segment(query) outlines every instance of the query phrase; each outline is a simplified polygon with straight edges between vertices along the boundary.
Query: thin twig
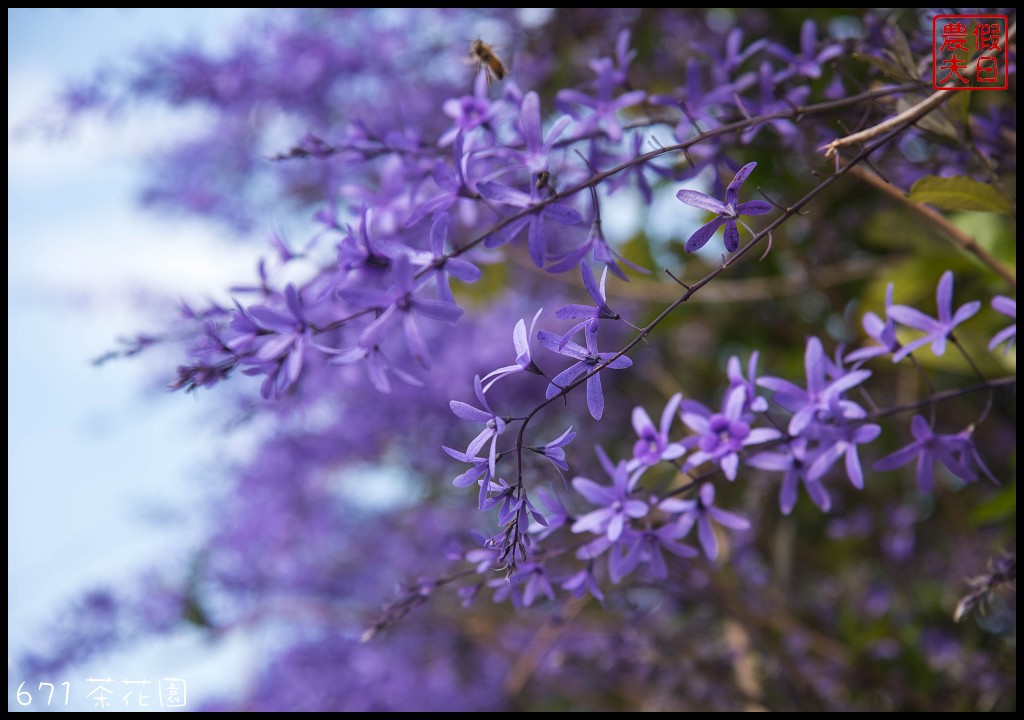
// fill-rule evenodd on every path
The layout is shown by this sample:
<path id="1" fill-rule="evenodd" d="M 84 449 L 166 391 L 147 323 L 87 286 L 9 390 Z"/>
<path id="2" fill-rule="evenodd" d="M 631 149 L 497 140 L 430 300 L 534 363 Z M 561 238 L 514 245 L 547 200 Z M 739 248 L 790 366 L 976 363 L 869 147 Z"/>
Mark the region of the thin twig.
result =
<path id="1" fill-rule="evenodd" d="M 896 115 L 866 130 L 834 140 L 822 148 L 826 157 L 832 156 L 839 148 L 852 145 L 856 145 L 880 136 L 898 127 L 916 122 L 942 105 L 953 97 L 955 93 L 949 90 L 938 90 L 919 103 Z M 962 69 L 968 74 L 974 74 L 980 59 L 996 56 L 1000 51 L 996 47 L 983 53 Z M 1009 45 L 1015 38 L 1016 22 L 1007 31 L 1006 44 Z"/>

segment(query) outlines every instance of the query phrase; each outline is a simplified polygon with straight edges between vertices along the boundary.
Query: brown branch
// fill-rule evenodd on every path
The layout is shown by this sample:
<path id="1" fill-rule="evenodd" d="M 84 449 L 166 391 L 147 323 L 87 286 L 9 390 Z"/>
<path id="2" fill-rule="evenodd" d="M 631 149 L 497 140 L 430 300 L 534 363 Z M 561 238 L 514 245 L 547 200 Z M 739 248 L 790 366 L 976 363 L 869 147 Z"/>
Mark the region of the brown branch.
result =
<path id="1" fill-rule="evenodd" d="M 832 156 L 839 148 L 851 145 L 855 145 L 880 136 L 898 127 L 908 124 L 913 124 L 942 105 L 953 97 L 954 92 L 947 90 L 938 90 L 919 103 L 896 115 L 866 130 L 836 139 L 821 148 L 825 153 L 826 158 Z M 994 48 L 983 53 L 976 58 L 963 69 L 965 73 L 973 74 L 980 60 L 987 57 L 993 57 L 998 54 L 998 50 Z M 1007 29 L 1006 44 L 1013 42 L 1015 38 L 1016 26 L 1015 23 Z"/>
<path id="2" fill-rule="evenodd" d="M 1016 290 L 1015 272 L 1008 268 L 975 241 L 973 237 L 961 230 L 942 214 L 927 205 L 913 201 L 898 187 L 887 182 L 864 168 L 855 167 L 850 169 L 851 174 L 887 195 L 922 216 L 945 233 L 957 244 L 967 252 L 974 255 L 979 261 L 1005 280 Z"/>

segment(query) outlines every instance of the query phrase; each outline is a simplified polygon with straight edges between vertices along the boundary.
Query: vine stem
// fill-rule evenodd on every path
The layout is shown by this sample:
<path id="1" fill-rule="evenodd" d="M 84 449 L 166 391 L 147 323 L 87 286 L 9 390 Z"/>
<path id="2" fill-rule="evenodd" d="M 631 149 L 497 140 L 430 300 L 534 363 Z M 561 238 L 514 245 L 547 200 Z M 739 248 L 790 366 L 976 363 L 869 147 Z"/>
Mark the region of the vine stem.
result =
<path id="1" fill-rule="evenodd" d="M 821 148 L 827 158 L 836 153 L 839 148 L 862 143 L 880 136 L 896 128 L 915 123 L 952 98 L 955 93 L 950 90 L 936 90 L 933 94 L 906 110 L 868 129 L 834 140 Z M 981 59 L 995 56 L 1000 52 L 996 47 L 982 53 L 963 69 L 967 74 L 974 74 Z M 1016 22 L 1008 28 L 1005 41 L 1007 46 L 1015 40 Z M 1003 50 L 1008 52 L 1008 46 Z"/>

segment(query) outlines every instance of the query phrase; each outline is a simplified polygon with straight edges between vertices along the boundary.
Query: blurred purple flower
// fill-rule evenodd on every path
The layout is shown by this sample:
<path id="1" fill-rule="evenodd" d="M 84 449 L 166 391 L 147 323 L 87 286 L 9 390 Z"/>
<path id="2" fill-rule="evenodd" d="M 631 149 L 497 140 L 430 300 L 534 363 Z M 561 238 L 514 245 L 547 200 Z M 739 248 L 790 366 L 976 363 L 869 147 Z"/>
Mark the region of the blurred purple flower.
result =
<path id="1" fill-rule="evenodd" d="M 668 567 L 662 551 L 667 551 L 676 556 L 689 559 L 698 556 L 697 551 L 688 545 L 676 542 L 683 534 L 675 523 L 661 525 L 656 529 L 648 528 L 637 530 L 626 528 L 620 540 L 609 554 L 609 576 L 613 583 L 617 583 L 632 572 L 642 563 L 647 563 L 652 576 L 656 579 L 665 580 L 668 576 Z"/>
<path id="2" fill-rule="evenodd" d="M 416 287 L 409 258 L 405 255 L 400 255 L 393 261 L 393 288 L 387 290 L 365 287 L 342 288 L 338 292 L 339 297 L 360 307 L 367 308 L 383 309 L 379 316 L 362 331 L 359 342 L 365 346 L 380 344 L 391 326 L 402 320 L 407 347 L 413 358 L 425 368 L 430 366 L 430 355 L 418 321 L 418 314 L 449 323 L 454 324 L 463 313 L 462 309 L 449 303 L 420 298 L 415 295 Z"/>
<path id="3" fill-rule="evenodd" d="M 842 54 L 842 46 L 835 43 L 827 43 L 819 51 L 818 47 L 816 22 L 811 19 L 806 19 L 801 27 L 800 42 L 800 54 L 794 54 L 784 47 L 773 43 L 768 46 L 768 51 L 780 58 L 789 62 L 791 67 L 775 76 L 775 82 L 781 82 L 796 75 L 812 79 L 820 78 L 822 74 L 822 64 Z"/>
<path id="4" fill-rule="evenodd" d="M 430 239 L 430 254 L 423 257 L 424 264 L 429 264 L 433 265 L 432 273 L 435 279 L 438 300 L 457 307 L 455 300 L 450 287 L 450 275 L 466 283 L 473 283 L 481 278 L 481 270 L 468 261 L 460 257 L 447 256 L 445 250 L 448 235 L 449 217 L 448 212 L 437 214 L 431 228 Z"/>
<path id="5" fill-rule="evenodd" d="M 993 337 L 988 347 L 989 350 L 993 350 L 1002 343 L 1006 343 L 1005 352 L 1009 352 L 1015 342 L 1015 330 L 1016 326 L 1015 323 L 1002 330 Z M 992 299 L 992 307 L 997 311 L 1015 320 L 1015 300 L 1009 298 L 1004 296 L 998 296 Z"/>
<path id="6" fill-rule="evenodd" d="M 623 129 L 618 117 L 618 111 L 642 103 L 646 96 L 646 92 L 642 90 L 628 91 L 614 98 L 615 87 L 619 85 L 624 73 L 616 67 L 611 58 L 599 58 L 588 63 L 597 76 L 595 80 L 596 91 L 595 96 L 590 96 L 580 91 L 572 89 L 559 90 L 555 100 L 561 107 L 570 107 L 576 105 L 590 108 L 591 112 L 583 117 L 576 131 L 576 137 L 593 131 L 601 131 L 613 142 L 619 142 L 623 136 Z"/>
<path id="7" fill-rule="evenodd" d="M 507 243 L 516 237 L 522 229 L 528 228 L 528 243 L 530 256 L 537 267 L 543 267 L 547 259 L 547 242 L 544 225 L 545 220 L 549 219 L 564 225 L 574 225 L 582 222 L 582 218 L 578 212 L 570 206 L 558 203 L 548 203 L 536 211 L 526 213 L 514 219 L 496 233 L 491 235 L 485 240 L 484 245 L 490 248 L 498 247 Z M 544 201 L 542 197 L 534 197 L 527 193 L 493 181 L 482 181 L 477 185 L 481 195 L 490 200 L 527 210 Z"/>
<path id="8" fill-rule="evenodd" d="M 862 324 L 867 335 L 879 344 L 873 346 L 865 347 L 847 354 L 845 358 L 845 362 L 862 362 L 873 357 L 894 353 L 901 347 L 896 337 L 895 323 L 889 315 L 889 311 L 893 304 L 893 283 L 888 283 L 885 295 L 886 318 L 885 322 L 873 312 L 866 312 L 863 317 Z"/>
<path id="9" fill-rule="evenodd" d="M 634 407 L 632 414 L 632 425 L 638 437 L 633 449 L 633 457 L 628 463 L 630 470 L 652 466 L 662 461 L 669 461 L 677 459 L 685 454 L 686 450 L 681 444 L 669 441 L 669 430 L 682 400 L 682 395 L 678 393 L 670 398 L 663 411 L 660 422 L 660 426 L 656 427 L 647 412 L 640 406 Z"/>
<path id="10" fill-rule="evenodd" d="M 730 384 L 730 392 L 737 388 L 741 388 L 744 395 L 744 412 L 749 411 L 755 413 L 765 412 L 768 408 L 768 401 L 763 397 L 758 395 L 757 386 L 757 369 L 759 353 L 753 350 L 749 359 L 747 378 L 744 374 L 738 356 L 731 356 L 727 364 L 727 374 Z"/>
<path id="11" fill-rule="evenodd" d="M 785 515 L 789 515 L 796 503 L 799 485 L 802 482 L 812 502 L 824 512 L 828 512 L 831 507 L 831 500 L 820 480 L 820 476 L 812 475 L 808 469 L 815 457 L 815 453 L 809 447 L 808 441 L 803 438 L 798 438 L 780 446 L 778 450 L 759 452 L 745 460 L 746 464 L 764 470 L 784 473 L 779 495 L 779 504 L 781 512 Z"/>
<path id="12" fill-rule="evenodd" d="M 528 332 L 523 318 L 518 321 L 513 332 L 513 343 L 517 353 L 515 365 L 504 366 L 489 373 L 482 378 L 483 381 L 491 380 L 483 387 L 484 393 L 496 382 L 504 377 L 524 371 L 540 374 L 540 370 L 533 361 L 529 340 L 533 337 L 535 325 L 544 308 L 540 308 L 531 322 Z"/>
<path id="13" fill-rule="evenodd" d="M 979 478 L 969 463 L 975 455 L 973 441 L 962 433 L 951 435 L 936 435 L 927 421 L 921 415 L 915 415 L 911 422 L 911 431 L 915 439 L 910 444 L 878 460 L 872 468 L 877 471 L 889 471 L 904 466 L 916 458 L 917 462 L 916 478 L 919 489 L 926 493 L 931 492 L 935 483 L 934 467 L 936 463 L 941 463 L 954 475 L 965 482 L 974 482 Z"/>
<path id="14" fill-rule="evenodd" d="M 908 343 L 894 354 L 893 361 L 898 362 L 918 348 L 931 341 L 934 355 L 940 356 L 944 354 L 947 337 L 952 333 L 954 328 L 978 312 L 982 305 L 981 301 L 972 301 L 952 312 L 953 288 L 953 271 L 946 271 L 939 280 L 936 293 L 937 319 L 928 316 L 916 309 L 905 305 L 895 305 L 889 308 L 887 313 L 890 318 L 907 327 L 922 331 L 926 334 Z"/>
<path id="15" fill-rule="evenodd" d="M 517 152 L 515 157 L 534 175 L 548 170 L 549 164 L 548 155 L 555 143 L 572 121 L 571 117 L 564 115 L 556 121 L 549 131 L 546 140 L 543 135 L 539 96 L 536 92 L 532 91 L 523 96 L 520 111 L 520 128 L 526 148 L 526 153 Z"/>
<path id="16" fill-rule="evenodd" d="M 677 524 L 680 537 L 686 536 L 696 523 L 700 543 L 708 560 L 715 560 L 718 555 L 718 541 L 711 521 L 716 521 L 723 526 L 736 530 L 746 530 L 750 528 L 750 522 L 736 514 L 714 507 L 715 491 L 714 484 L 704 482 L 695 498 L 685 500 L 673 497 L 667 498 L 659 503 L 658 508 L 666 512 L 681 514 Z"/>

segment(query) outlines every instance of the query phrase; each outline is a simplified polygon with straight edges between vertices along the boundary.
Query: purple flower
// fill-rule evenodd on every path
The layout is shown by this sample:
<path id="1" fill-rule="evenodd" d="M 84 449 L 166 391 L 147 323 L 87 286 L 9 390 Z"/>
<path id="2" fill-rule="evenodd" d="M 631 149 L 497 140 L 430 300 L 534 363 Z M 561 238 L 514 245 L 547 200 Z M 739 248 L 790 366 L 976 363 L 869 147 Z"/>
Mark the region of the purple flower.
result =
<path id="1" fill-rule="evenodd" d="M 1005 351 L 1007 352 L 1011 349 L 1015 342 L 1015 323 L 1002 330 L 993 337 L 988 347 L 989 350 L 993 350 L 1002 343 L 1006 342 L 1006 346 Z M 1005 296 L 998 296 L 992 299 L 992 307 L 997 311 L 1015 320 L 1015 301 Z"/>
<path id="2" fill-rule="evenodd" d="M 513 343 L 517 353 L 516 364 L 502 367 L 495 370 L 483 377 L 483 381 L 491 380 L 483 387 L 484 393 L 498 380 L 518 372 L 527 371 L 539 374 L 540 372 L 533 360 L 529 343 L 529 339 L 533 337 L 535 325 L 544 308 L 540 308 L 536 313 L 531 323 L 529 331 L 527 331 L 524 319 L 520 319 L 515 326 L 513 334 Z"/>
<path id="3" fill-rule="evenodd" d="M 305 352 L 310 343 L 312 330 L 305 316 L 301 296 L 294 285 L 290 284 L 285 288 L 284 297 L 287 313 L 265 305 L 255 305 L 248 308 L 248 313 L 238 317 L 239 327 L 248 319 L 254 322 L 262 332 L 257 332 L 256 341 L 263 341 L 251 357 L 246 358 L 243 362 L 257 366 L 245 372 L 251 374 L 266 373 L 267 377 L 261 387 L 261 393 L 265 399 L 271 396 L 280 397 L 286 389 L 296 382 L 302 370 Z"/>
<path id="4" fill-rule="evenodd" d="M 688 400 L 682 401 L 682 421 L 698 435 L 686 439 L 683 445 L 698 448 L 686 461 L 683 470 L 688 470 L 710 461 L 719 465 L 728 480 L 735 481 L 739 460 L 738 452 L 744 447 L 777 439 L 781 433 L 771 428 L 750 428 L 748 416 L 744 415 L 746 392 L 741 386 L 730 390 L 723 400 L 723 409 L 721 413 L 713 413 L 699 402 Z"/>
<path id="5" fill-rule="evenodd" d="M 780 93 L 777 84 L 776 76 L 770 63 L 766 61 L 761 63 L 758 73 L 759 98 L 751 109 L 745 107 L 739 95 L 735 95 L 734 100 L 741 113 L 749 120 L 755 115 L 770 116 L 780 111 L 790 110 L 804 103 L 810 93 L 810 88 L 803 85 L 786 90 Z M 741 135 L 741 141 L 745 144 L 751 143 L 763 127 L 767 125 L 773 127 L 783 140 L 791 144 L 798 144 L 799 136 L 797 125 L 793 120 L 777 117 L 764 121 L 752 123 Z"/>
<path id="6" fill-rule="evenodd" d="M 508 223 L 503 229 L 485 239 L 484 245 L 491 248 L 498 247 L 512 240 L 524 228 L 528 228 L 528 241 L 530 257 L 537 267 L 543 267 L 547 259 L 547 243 L 544 226 L 545 219 L 549 219 L 564 225 L 573 225 L 582 222 L 582 218 L 578 212 L 570 206 L 557 203 L 548 203 L 537 211 L 524 214 Z M 483 181 L 478 184 L 479 192 L 487 199 L 523 209 L 530 209 L 539 203 L 544 199 L 493 181 Z"/>
<path id="7" fill-rule="evenodd" d="M 685 454 L 685 448 L 680 444 L 669 440 L 669 430 L 683 396 L 678 393 L 670 398 L 663 411 L 659 427 L 655 426 L 647 412 L 641 406 L 634 407 L 632 415 L 632 425 L 639 439 L 634 443 L 633 458 L 629 462 L 630 470 L 656 465 L 658 462 L 675 460 Z"/>
<path id="8" fill-rule="evenodd" d="M 551 463 L 558 470 L 560 475 L 564 478 L 563 472 L 568 471 L 564 447 L 576 437 L 576 433 L 572 431 L 571 425 L 556 439 L 547 443 L 540 447 L 530 447 L 531 450 L 547 458 Z"/>
<path id="9" fill-rule="evenodd" d="M 926 334 L 908 343 L 894 354 L 893 361 L 898 362 L 918 348 L 931 341 L 934 355 L 941 356 L 945 351 L 946 339 L 956 326 L 976 314 L 981 307 L 981 301 L 972 301 L 952 312 L 953 280 L 952 271 L 946 271 L 939 280 L 936 293 L 937 319 L 928 316 L 916 309 L 905 305 L 894 305 L 888 309 L 888 317 L 907 327 L 922 331 Z"/>
<path id="10" fill-rule="evenodd" d="M 777 83 L 796 75 L 800 75 L 812 79 L 820 78 L 822 74 L 821 68 L 824 63 L 842 54 L 842 47 L 837 44 L 826 44 L 821 50 L 817 50 L 817 39 L 816 24 L 814 20 L 806 19 L 801 27 L 800 44 L 800 52 L 797 56 L 787 49 L 775 44 L 768 45 L 768 51 L 791 63 L 791 69 L 782 72 L 774 78 Z"/>
<path id="11" fill-rule="evenodd" d="M 593 574 L 592 568 L 588 563 L 588 566 L 567 579 L 561 585 L 562 588 L 569 591 L 576 598 L 581 598 L 588 592 L 600 602 L 604 602 L 604 597 L 596 580 Z"/>
<path id="12" fill-rule="evenodd" d="M 442 192 L 425 201 L 411 213 L 405 224 L 407 228 L 415 225 L 424 217 L 429 214 L 446 211 L 450 208 L 462 197 L 470 196 L 475 192 L 469 187 L 465 167 L 467 159 L 463 152 L 463 135 L 459 134 L 456 138 L 453 146 L 454 172 L 448 168 L 444 161 L 438 160 L 432 171 L 432 179 L 434 183 Z"/>
<path id="13" fill-rule="evenodd" d="M 583 284 L 588 293 L 594 301 L 594 306 L 588 306 L 576 304 L 565 305 L 557 309 L 555 313 L 557 319 L 570 319 L 585 318 L 573 326 L 561 336 L 560 346 L 564 346 L 568 339 L 585 327 L 589 322 L 604 319 L 619 320 L 620 316 L 607 305 L 605 290 L 608 268 L 604 269 L 599 287 L 587 262 L 581 262 L 580 267 Z"/>
<path id="14" fill-rule="evenodd" d="M 438 214 L 431 227 L 430 243 L 431 255 L 424 259 L 425 264 L 433 264 L 433 273 L 435 280 L 438 300 L 457 307 L 454 297 L 450 288 L 450 275 L 466 283 L 473 283 L 481 278 L 481 270 L 468 261 L 458 257 L 447 257 L 445 251 L 445 246 L 447 241 L 449 221 L 449 216 L 447 212 Z"/>
<path id="15" fill-rule="evenodd" d="M 808 469 L 815 458 L 814 452 L 809 449 L 808 441 L 803 438 L 798 438 L 780 446 L 779 451 L 766 451 L 760 452 L 746 459 L 746 464 L 764 470 L 785 473 L 780 489 L 779 500 L 780 511 L 785 515 L 789 515 L 797 502 L 799 484 L 802 482 L 812 502 L 824 512 L 828 512 L 831 507 L 831 500 L 820 480 L 820 475 L 812 475 Z"/>
<path id="16" fill-rule="evenodd" d="M 848 477 L 855 488 L 863 489 L 863 474 L 857 446 L 874 441 L 881 433 L 880 426 L 873 424 L 856 425 L 846 422 L 841 422 L 833 425 L 822 426 L 822 436 L 819 447 L 820 452 L 808 470 L 809 474 L 816 477 L 822 477 L 840 457 L 845 457 L 845 465 Z"/>
<path id="17" fill-rule="evenodd" d="M 400 255 L 393 262 L 394 285 L 392 289 L 386 290 L 364 287 L 344 288 L 338 291 L 340 297 L 361 307 L 383 309 L 380 315 L 362 331 L 359 342 L 367 347 L 381 343 L 391 326 L 401 320 L 404 327 L 406 343 L 413 358 L 423 367 L 429 367 L 430 355 L 416 316 L 421 315 L 454 324 L 462 314 L 462 309 L 449 303 L 422 299 L 416 296 L 412 267 L 408 256 Z"/>
<path id="18" fill-rule="evenodd" d="M 481 385 L 480 376 L 475 376 L 474 381 L 474 390 L 483 409 L 476 408 L 463 402 L 454 400 L 450 401 L 450 407 L 453 413 L 462 419 L 473 422 L 484 423 L 484 428 L 468 446 L 465 455 L 474 457 L 487 441 L 491 440 L 490 448 L 488 456 L 488 467 L 492 478 L 497 476 L 495 470 L 497 437 L 503 432 L 506 426 L 506 421 L 500 417 L 490 408 Z"/>
<path id="19" fill-rule="evenodd" d="M 439 147 L 444 147 L 454 142 L 456 137 L 483 125 L 496 117 L 496 111 L 491 105 L 488 95 L 487 74 L 479 73 L 476 78 L 473 95 L 465 95 L 459 98 L 452 98 L 445 101 L 442 105 L 443 112 L 454 120 L 454 125 L 443 134 L 438 141 Z"/>
<path id="20" fill-rule="evenodd" d="M 684 534 L 676 524 L 665 524 L 656 529 L 648 528 L 641 530 L 626 529 L 616 547 L 609 553 L 609 575 L 613 583 L 617 583 L 635 570 L 640 563 L 647 563 L 653 577 L 657 579 L 666 579 L 669 571 L 662 551 L 667 551 L 678 557 L 691 558 L 698 556 L 697 551 L 687 545 L 675 541 Z"/>
<path id="21" fill-rule="evenodd" d="M 886 315 L 887 319 L 883 322 L 874 312 L 866 312 L 862 320 L 863 327 L 867 335 L 876 341 L 878 345 L 862 348 L 850 353 L 845 358 L 845 362 L 862 362 L 873 357 L 894 353 L 901 347 L 896 337 L 895 323 L 889 315 L 889 311 L 893 304 L 893 284 L 889 283 L 886 289 L 885 297 Z"/>
<path id="22" fill-rule="evenodd" d="M 522 602 L 525 607 L 530 607 L 536 599 L 542 595 L 551 600 L 555 599 L 554 591 L 544 568 L 541 564 L 520 566 L 518 571 L 521 576 L 526 576 L 525 584 L 522 595 Z"/>
<path id="23" fill-rule="evenodd" d="M 577 131 L 577 136 L 596 130 L 602 131 L 613 142 L 619 142 L 623 135 L 623 130 L 617 116 L 619 110 L 642 103 L 647 94 L 641 90 L 628 91 L 614 98 L 614 91 L 624 73 L 617 69 L 611 58 L 599 58 L 590 62 L 590 67 L 598 75 L 595 80 L 596 95 L 592 97 L 574 89 L 565 89 L 558 92 L 556 99 L 560 105 L 581 105 L 592 110 L 582 121 Z"/>
<path id="24" fill-rule="evenodd" d="M 915 415 L 911 423 L 911 432 L 915 439 L 908 445 L 878 460 L 872 468 L 877 471 L 889 471 L 904 466 L 916 458 L 917 462 L 916 478 L 919 489 L 923 492 L 930 492 L 934 486 L 934 467 L 936 462 L 940 462 L 952 473 L 965 482 L 973 482 L 977 480 L 977 474 L 967 462 L 975 455 L 973 443 L 965 434 L 947 435 L 936 435 L 923 416 Z"/>
<path id="25" fill-rule="evenodd" d="M 554 144 L 571 122 L 572 118 L 564 114 L 550 129 L 546 139 L 543 136 L 541 123 L 540 102 L 538 94 L 531 90 L 523 97 L 520 112 L 520 127 L 526 147 L 526 153 L 515 153 L 518 159 L 531 173 L 536 174 L 547 170 L 549 166 L 548 155 Z"/>
<path id="26" fill-rule="evenodd" d="M 542 487 L 537 489 L 537 494 L 541 501 L 549 511 L 545 518 L 547 522 L 547 526 L 541 526 L 537 531 L 536 538 L 540 540 L 556 531 L 559 528 L 567 525 L 571 518 L 557 494 Z M 530 528 L 531 533 L 534 532 L 534 528 Z"/>
<path id="27" fill-rule="evenodd" d="M 470 455 L 442 445 L 443 450 L 450 456 L 458 461 L 472 464 L 471 468 L 456 477 L 451 484 L 457 487 L 466 487 L 476 482 L 479 486 L 478 506 L 480 510 L 486 510 L 494 506 L 487 504 L 490 492 L 490 486 L 493 476 L 490 471 L 489 458 Z"/>
<path id="28" fill-rule="evenodd" d="M 771 211 L 772 206 L 765 201 L 755 200 L 738 203 L 738 193 L 741 186 L 755 168 L 757 163 L 753 162 L 742 167 L 736 174 L 726 190 L 726 198 L 724 203 L 701 192 L 687 189 L 678 191 L 676 197 L 685 204 L 715 213 L 717 217 L 696 231 L 687 241 L 684 248 L 686 252 L 695 252 L 704 246 L 721 226 L 725 225 L 725 247 L 730 253 L 739 249 L 739 234 L 736 220 L 742 215 L 764 215 Z"/>
<path id="29" fill-rule="evenodd" d="M 783 379 L 774 377 L 762 377 L 756 384 L 774 391 L 774 401 L 794 413 L 788 429 L 790 435 L 798 436 L 816 419 L 838 409 L 842 418 L 863 415 L 863 409 L 851 401 L 842 399 L 842 394 L 865 381 L 871 375 L 870 371 L 862 370 L 843 372 L 828 360 L 824 353 L 820 339 L 811 336 L 807 342 L 805 353 L 806 390 Z M 833 404 L 834 398 L 839 400 L 838 405 Z M 829 374 L 834 374 L 833 379 L 829 380 Z"/>
<path id="30" fill-rule="evenodd" d="M 594 306 L 588 306 L 576 304 L 569 304 L 556 309 L 555 316 L 559 319 L 573 319 L 580 318 L 620 320 L 619 314 L 610 309 L 607 303 L 605 289 L 607 277 L 607 266 L 603 272 L 599 286 L 588 263 L 582 262 L 580 266 L 582 280 L 585 288 L 594 302 Z"/>
<path id="31" fill-rule="evenodd" d="M 686 536 L 696 523 L 700 543 L 708 560 L 715 560 L 718 555 L 718 543 L 712 522 L 713 520 L 726 527 L 736 530 L 746 530 L 750 528 L 750 522 L 736 514 L 714 507 L 715 491 L 714 484 L 704 483 L 695 499 L 667 498 L 657 505 L 662 511 L 681 514 L 678 523 L 679 537 Z"/>
<path id="32" fill-rule="evenodd" d="M 744 395 L 744 412 L 748 411 L 756 413 L 765 412 L 768 408 L 767 400 L 757 394 L 757 368 L 759 353 L 755 351 L 751 354 L 748 364 L 748 377 L 744 377 L 742 368 L 738 356 L 731 356 L 727 365 L 727 374 L 730 384 L 730 391 L 736 388 L 741 388 Z"/>
<path id="33" fill-rule="evenodd" d="M 379 345 L 374 345 L 367 347 L 361 345 L 348 349 L 337 349 L 316 345 L 318 349 L 335 356 L 331 358 L 329 362 L 341 365 L 354 363 L 365 359 L 367 372 L 371 383 L 379 392 L 387 394 L 391 392 L 391 382 L 387 372 L 392 372 L 399 378 L 408 384 L 417 387 L 423 387 L 423 381 L 398 367 L 384 353 Z"/>
<path id="34" fill-rule="evenodd" d="M 602 507 L 580 517 L 571 528 L 574 533 L 590 532 L 605 535 L 610 542 L 616 542 L 623 533 L 629 518 L 639 518 L 645 516 L 649 509 L 646 502 L 629 497 L 633 487 L 625 461 L 620 461 L 615 467 L 604 452 L 598 446 L 598 455 L 602 465 L 613 481 L 611 486 L 602 486 L 591 480 L 583 477 L 575 477 L 572 482 L 573 488 L 592 503 Z"/>
<path id="35" fill-rule="evenodd" d="M 547 267 L 547 271 L 553 273 L 559 273 L 568 271 L 585 262 L 587 255 L 592 253 L 594 261 L 604 264 L 608 270 L 625 282 L 630 282 L 628 277 L 618 263 L 620 261 L 636 271 L 648 275 L 649 271 L 628 260 L 610 246 L 604 236 L 601 223 L 599 218 L 595 218 L 587 237 L 582 244 L 563 253 L 551 257 L 553 264 Z"/>
<path id="36" fill-rule="evenodd" d="M 586 349 L 571 340 L 563 343 L 560 337 L 551 332 L 539 331 L 538 338 L 542 345 L 552 351 L 574 358 L 578 361 L 558 374 L 547 387 L 546 398 L 553 398 L 561 392 L 581 374 L 595 370 L 599 365 L 604 364 L 603 369 L 624 369 L 632 366 L 632 360 L 625 356 L 616 357 L 616 352 L 598 352 L 597 343 L 598 321 L 592 320 L 585 326 Z M 594 372 L 586 379 L 588 408 L 594 419 L 601 419 L 604 409 L 604 399 L 599 372 Z"/>

